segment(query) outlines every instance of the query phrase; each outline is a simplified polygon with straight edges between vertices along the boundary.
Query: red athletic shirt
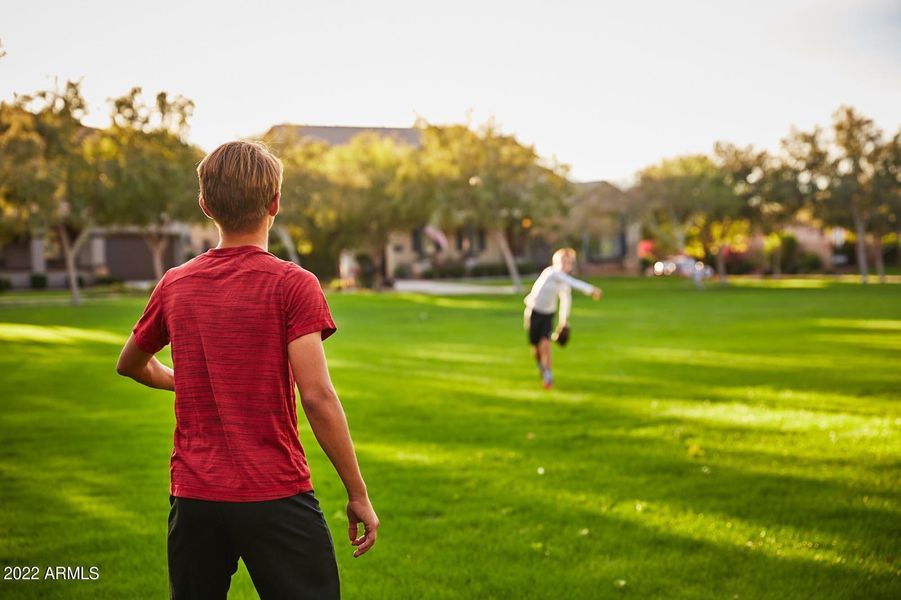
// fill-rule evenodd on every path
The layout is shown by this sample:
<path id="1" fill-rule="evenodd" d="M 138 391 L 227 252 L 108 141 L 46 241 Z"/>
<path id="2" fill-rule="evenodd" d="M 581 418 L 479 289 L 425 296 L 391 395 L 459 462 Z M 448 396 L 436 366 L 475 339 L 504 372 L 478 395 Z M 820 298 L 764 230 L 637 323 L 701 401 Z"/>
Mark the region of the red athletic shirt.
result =
<path id="1" fill-rule="evenodd" d="M 145 352 L 156 353 L 170 342 L 174 369 L 176 426 L 170 464 L 171 496 L 206 500 L 244 502 L 276 499 L 311 490 L 310 474 L 298 433 L 293 374 L 288 359 L 287 344 L 295 338 L 320 330 L 323 339 L 337 331 L 317 276 L 254 245 L 211 249 L 180 266 L 170 268 L 156 286 L 142 315 L 133 329 L 135 343 Z"/>

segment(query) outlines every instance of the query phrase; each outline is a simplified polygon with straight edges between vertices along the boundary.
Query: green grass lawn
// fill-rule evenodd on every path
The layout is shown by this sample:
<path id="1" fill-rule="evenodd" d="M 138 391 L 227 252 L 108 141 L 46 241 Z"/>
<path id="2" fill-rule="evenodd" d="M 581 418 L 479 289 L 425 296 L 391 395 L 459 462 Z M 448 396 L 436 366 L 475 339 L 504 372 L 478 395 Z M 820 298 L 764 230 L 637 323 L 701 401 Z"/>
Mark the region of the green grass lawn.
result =
<path id="1" fill-rule="evenodd" d="M 556 390 L 543 391 L 522 332 L 519 297 L 332 294 L 329 298 L 340 332 L 325 343 L 337 389 L 342 396 L 372 498 L 382 521 L 378 545 L 362 558 L 353 560 L 342 520 L 343 490 L 304 421 L 301 435 L 312 466 L 314 485 L 335 537 L 346 598 L 699 598 L 899 598 L 901 588 L 901 285 L 867 286 L 818 280 L 736 280 L 732 287 L 695 292 L 686 280 L 600 280 L 607 296 L 601 303 L 575 298 L 571 345 L 555 352 Z M 167 595 L 166 540 L 168 465 L 174 423 L 172 393 L 145 389 L 115 374 L 116 355 L 147 298 L 88 301 L 84 306 L 0 306 L 0 564 L 100 566 L 100 581 L 0 582 L 0 598 L 161 598 Z M 231 598 L 256 597 L 243 566 L 233 581 Z"/>

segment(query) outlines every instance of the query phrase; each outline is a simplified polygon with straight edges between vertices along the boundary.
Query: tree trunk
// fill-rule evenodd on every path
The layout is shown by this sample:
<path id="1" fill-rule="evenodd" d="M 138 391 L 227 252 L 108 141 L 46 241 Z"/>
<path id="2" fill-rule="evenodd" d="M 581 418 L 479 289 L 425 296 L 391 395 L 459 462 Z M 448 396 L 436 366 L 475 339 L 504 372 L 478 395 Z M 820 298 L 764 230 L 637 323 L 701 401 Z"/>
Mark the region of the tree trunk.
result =
<path id="1" fill-rule="evenodd" d="M 522 280 L 516 262 L 506 238 L 502 230 L 495 230 L 495 236 L 499 245 L 514 286 L 514 292 L 518 294 L 522 292 Z"/>
<path id="2" fill-rule="evenodd" d="M 283 226 L 274 225 L 272 229 L 282 244 L 286 249 L 290 260 L 296 264 L 300 265 L 301 264 L 298 252 L 297 251 L 296 246 L 287 228 Z"/>
<path id="3" fill-rule="evenodd" d="M 856 247 L 857 261 L 863 285 L 868 283 L 868 265 L 866 253 L 866 232 L 864 223 L 857 211 L 853 210 L 852 215 L 855 227 L 856 239 Z"/>
<path id="4" fill-rule="evenodd" d="M 685 251 L 685 241 L 686 237 L 685 228 L 680 225 L 675 225 L 674 222 L 673 226 L 675 230 L 676 243 L 677 247 L 677 254 L 683 255 Z"/>
<path id="5" fill-rule="evenodd" d="M 877 234 L 874 236 L 875 258 L 875 266 L 879 281 L 882 284 L 886 283 L 885 264 L 884 266 L 883 247 L 881 235 Z"/>
<path id="6" fill-rule="evenodd" d="M 718 275 L 719 283 L 725 286 L 728 282 L 726 269 L 725 254 L 727 246 L 721 244 L 715 256 L 716 267 Z"/>
<path id="7" fill-rule="evenodd" d="M 373 258 L 373 266 L 374 270 L 373 275 L 373 281 L 372 290 L 381 291 L 385 288 L 385 258 L 384 245 L 378 244 L 373 247 L 371 254 Z"/>
<path id="8" fill-rule="evenodd" d="M 896 231 L 896 266 L 901 266 L 901 229 Z"/>
<path id="9" fill-rule="evenodd" d="M 146 233 L 142 236 L 151 253 L 153 267 L 155 280 L 159 281 L 162 277 L 164 273 L 163 259 L 163 255 L 169 244 L 169 237 L 160 231 L 153 231 L 155 232 Z"/>
<path id="10" fill-rule="evenodd" d="M 781 264 L 782 256 L 782 243 L 780 238 L 779 244 L 775 247 L 773 249 L 771 257 L 772 261 L 772 277 L 777 279 L 781 277 L 782 273 L 782 268 Z"/>
<path id="11" fill-rule="evenodd" d="M 57 229 L 64 255 L 64 259 L 66 266 L 67 278 L 72 296 L 72 304 L 77 307 L 81 302 L 80 290 L 77 279 L 76 260 L 81 248 L 90 235 L 91 227 L 85 226 L 73 242 L 69 238 L 69 236 L 64 224 L 61 223 L 57 225 Z"/>

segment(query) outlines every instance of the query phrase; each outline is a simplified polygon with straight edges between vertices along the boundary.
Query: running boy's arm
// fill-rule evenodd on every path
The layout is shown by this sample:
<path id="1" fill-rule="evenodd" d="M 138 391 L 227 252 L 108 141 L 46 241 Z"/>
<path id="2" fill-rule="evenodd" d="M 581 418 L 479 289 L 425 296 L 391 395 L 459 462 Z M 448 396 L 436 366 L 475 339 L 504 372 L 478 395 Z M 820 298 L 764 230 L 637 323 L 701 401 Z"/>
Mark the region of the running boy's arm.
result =
<path id="1" fill-rule="evenodd" d="M 559 331 L 568 324 L 568 319 L 570 311 L 572 299 L 571 294 L 571 288 L 567 285 L 565 285 L 560 287 L 558 294 L 559 300 L 559 312 L 557 330 Z"/>
<path id="2" fill-rule="evenodd" d="M 557 271 L 555 275 L 561 282 L 582 292 L 587 295 L 594 295 L 595 291 L 599 291 L 599 289 L 589 283 L 583 281 L 575 278 L 562 271 Z"/>
<path id="3" fill-rule="evenodd" d="M 344 411 L 330 378 L 320 332 L 316 331 L 291 340 L 288 345 L 289 359 L 300 394 L 302 407 L 318 442 L 334 466 L 347 491 L 348 497 L 347 513 L 349 522 L 348 534 L 351 543 L 357 547 L 354 556 L 359 556 L 369 550 L 375 542 L 379 521 L 368 497 L 367 488 L 360 472 Z M 359 522 L 364 524 L 364 534 L 357 538 Z"/>

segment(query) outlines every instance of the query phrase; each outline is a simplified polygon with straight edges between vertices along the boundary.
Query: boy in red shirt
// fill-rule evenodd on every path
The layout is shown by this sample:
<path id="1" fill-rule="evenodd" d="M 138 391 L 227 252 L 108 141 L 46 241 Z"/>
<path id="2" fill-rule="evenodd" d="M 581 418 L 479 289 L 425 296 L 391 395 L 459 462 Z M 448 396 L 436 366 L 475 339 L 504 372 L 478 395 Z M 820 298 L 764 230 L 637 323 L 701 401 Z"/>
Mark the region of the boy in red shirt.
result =
<path id="1" fill-rule="evenodd" d="M 239 557 L 243 560 L 261 598 L 339 598 L 339 581 L 332 540 L 310 480 L 310 473 L 298 435 L 294 384 L 315 437 L 336 469 L 348 493 L 349 538 L 358 557 L 373 547 L 379 522 L 361 476 L 343 409 L 330 379 L 322 341 L 337 330 L 316 276 L 295 264 L 268 253 L 268 233 L 279 210 L 282 164 L 260 144 L 238 141 L 222 145 L 204 158 L 198 167 L 201 210 L 218 225 L 220 244 L 180 266 L 169 269 L 158 283 L 119 357 L 117 372 L 150 387 L 175 391 L 176 423 L 170 469 L 168 556 L 170 599 L 225 598 Z M 174 369 L 164 365 L 153 356 L 170 342 Z"/>

